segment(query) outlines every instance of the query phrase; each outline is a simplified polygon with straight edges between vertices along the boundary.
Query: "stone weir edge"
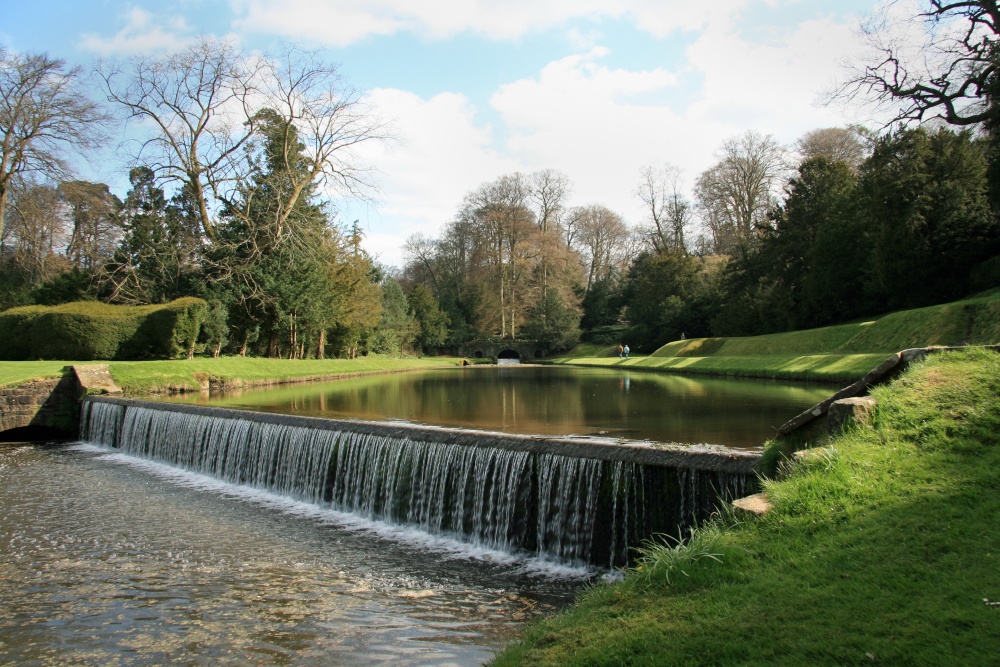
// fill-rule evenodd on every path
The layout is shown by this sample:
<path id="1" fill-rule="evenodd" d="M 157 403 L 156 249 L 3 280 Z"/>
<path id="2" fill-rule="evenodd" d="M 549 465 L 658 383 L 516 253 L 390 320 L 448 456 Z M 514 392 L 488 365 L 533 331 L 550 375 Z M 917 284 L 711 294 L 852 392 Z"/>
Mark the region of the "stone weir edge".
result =
<path id="1" fill-rule="evenodd" d="M 304 428 L 354 432 L 445 444 L 457 444 L 609 461 L 617 461 L 673 468 L 736 474 L 755 474 L 763 452 L 733 449 L 722 445 L 666 443 L 585 437 L 526 435 L 402 423 L 322 418 L 233 409 L 101 396 L 89 396 L 84 401 L 116 404 L 126 407 L 152 408 L 156 410 L 285 425 Z M 467 442 L 472 437 L 476 442 Z"/>

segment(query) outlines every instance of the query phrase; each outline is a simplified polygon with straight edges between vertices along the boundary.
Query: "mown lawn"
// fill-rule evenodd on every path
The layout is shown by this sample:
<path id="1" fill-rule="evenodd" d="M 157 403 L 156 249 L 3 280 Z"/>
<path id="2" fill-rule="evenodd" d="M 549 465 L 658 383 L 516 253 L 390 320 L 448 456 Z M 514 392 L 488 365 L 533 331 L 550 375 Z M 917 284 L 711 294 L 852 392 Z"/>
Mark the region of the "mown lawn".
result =
<path id="1" fill-rule="evenodd" d="M 139 394 L 170 389 L 196 390 L 209 378 L 234 384 L 251 384 L 257 382 L 278 382 L 346 375 L 451 366 L 461 363 L 461 359 L 446 357 L 433 357 L 397 359 L 370 357 L 351 359 L 307 360 L 288 360 L 242 357 L 222 357 L 217 359 L 197 358 L 190 360 L 163 360 L 124 362 L 84 362 L 62 361 L 0 362 L 0 385 L 15 384 L 37 377 L 59 376 L 63 368 L 78 363 L 107 363 L 113 378 L 126 393 Z"/>
<path id="2" fill-rule="evenodd" d="M 0 361 L 0 387 L 20 384 L 30 380 L 61 376 L 66 367 L 75 363 L 71 361 Z"/>
<path id="3" fill-rule="evenodd" d="M 821 354 L 799 355 L 675 357 L 643 356 L 632 355 L 627 359 L 621 359 L 617 356 L 607 357 L 566 356 L 553 359 L 548 363 L 571 365 L 621 367 L 642 370 L 651 370 L 744 377 L 761 377 L 781 379 L 795 379 L 849 383 L 863 376 L 887 358 L 887 353 L 870 353 L 866 354 Z"/>
<path id="4" fill-rule="evenodd" d="M 587 592 L 571 610 L 529 628 L 523 641 L 497 657 L 495 665 L 945 665 L 995 665 L 1000 649 L 1000 559 L 1000 354 L 982 350 L 932 355 L 892 384 L 872 392 L 878 401 L 873 428 L 854 429 L 834 441 L 828 453 L 794 465 L 786 479 L 764 484 L 775 508 L 761 519 L 728 515 L 701 529 L 688 544 L 646 560 L 620 583 L 600 585 Z"/>

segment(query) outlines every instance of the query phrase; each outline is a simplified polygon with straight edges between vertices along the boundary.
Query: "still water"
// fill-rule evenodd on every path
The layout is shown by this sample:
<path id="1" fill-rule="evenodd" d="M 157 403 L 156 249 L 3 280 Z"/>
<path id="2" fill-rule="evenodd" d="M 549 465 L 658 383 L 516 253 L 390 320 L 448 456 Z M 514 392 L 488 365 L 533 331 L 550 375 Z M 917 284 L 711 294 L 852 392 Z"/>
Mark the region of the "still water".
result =
<path id="1" fill-rule="evenodd" d="M 68 664 L 107 665 L 478 665 L 514 636 L 527 620 L 564 606 L 592 573 L 482 551 L 454 542 L 384 525 L 221 482 L 92 446 L 0 445 L 0 664 L 35 665 Z"/>
<path id="2" fill-rule="evenodd" d="M 584 435 L 684 443 L 711 443 L 743 448 L 758 448 L 781 424 L 831 395 L 832 387 L 785 382 L 736 380 L 595 368 L 508 366 L 473 367 L 411 372 L 284 387 L 175 397 L 166 400 L 303 415 L 370 420 L 391 420 L 516 433 L 558 435 Z"/>

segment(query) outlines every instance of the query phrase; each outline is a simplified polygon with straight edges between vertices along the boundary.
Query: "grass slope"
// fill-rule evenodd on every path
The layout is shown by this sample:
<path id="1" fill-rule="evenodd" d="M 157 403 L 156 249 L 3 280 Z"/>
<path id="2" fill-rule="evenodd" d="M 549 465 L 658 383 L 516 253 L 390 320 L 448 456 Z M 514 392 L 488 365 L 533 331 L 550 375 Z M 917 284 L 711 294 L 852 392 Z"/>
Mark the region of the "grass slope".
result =
<path id="1" fill-rule="evenodd" d="M 461 361 L 456 358 L 413 358 L 395 359 L 371 357 L 352 359 L 306 360 L 290 360 L 236 357 L 223 357 L 218 359 L 197 358 L 190 360 L 167 360 L 124 362 L 106 362 L 115 381 L 128 395 L 170 390 L 198 390 L 204 380 L 210 379 L 238 386 L 307 380 L 334 376 L 395 371 L 456 365 Z M 0 362 L 0 386 L 17 384 L 38 377 L 53 377 L 62 374 L 64 368 L 79 362 L 67 361 L 40 362 Z"/>
<path id="2" fill-rule="evenodd" d="M 1000 354 L 980 350 L 934 355 L 891 385 L 874 391 L 878 404 L 872 429 L 856 429 L 835 440 L 831 453 L 794 466 L 786 480 L 765 483 L 775 508 L 764 517 L 735 521 L 732 516 L 703 528 L 686 546 L 660 549 L 659 557 L 647 559 L 621 583 L 597 586 L 583 595 L 574 608 L 530 628 L 522 641 L 497 658 L 495 665 L 754 665 L 950 664 L 991 665 L 1000 653 L 1000 607 L 987 602 L 1000 600 L 1000 531 L 995 530 L 1000 504 Z"/>
<path id="3" fill-rule="evenodd" d="M 617 357 L 617 346 L 579 348 L 564 356 L 554 359 L 553 363 L 580 365 L 624 366 L 645 369 L 693 373 L 811 379 L 825 381 L 852 381 L 862 376 L 893 352 L 914 347 L 1000 343 L 1000 296 L 991 295 L 947 304 L 893 313 L 868 321 L 797 331 L 751 337 L 689 339 L 668 343 L 648 356 L 622 360 Z"/>
<path id="4" fill-rule="evenodd" d="M 52 378 L 61 376 L 67 366 L 77 362 L 63 361 L 20 361 L 16 362 L 0 361 L 0 387 L 12 386 L 20 384 L 36 379 Z"/>

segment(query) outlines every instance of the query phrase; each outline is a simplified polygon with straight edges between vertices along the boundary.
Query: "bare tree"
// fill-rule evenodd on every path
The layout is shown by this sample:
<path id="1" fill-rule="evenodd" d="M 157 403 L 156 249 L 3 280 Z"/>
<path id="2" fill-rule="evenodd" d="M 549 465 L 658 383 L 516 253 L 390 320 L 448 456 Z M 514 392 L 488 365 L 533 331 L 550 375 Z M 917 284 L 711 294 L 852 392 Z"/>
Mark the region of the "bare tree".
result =
<path id="1" fill-rule="evenodd" d="M 571 186 L 568 176 L 558 170 L 546 169 L 533 173 L 529 176 L 530 186 L 530 197 L 536 208 L 536 221 L 542 232 L 546 233 L 552 225 L 558 224 L 566 202 L 571 190 Z"/>
<path id="2" fill-rule="evenodd" d="M 434 295 L 439 297 L 441 288 L 436 267 L 439 251 L 438 242 L 420 233 L 416 233 L 408 237 L 403 246 L 403 253 L 406 260 L 406 278 L 409 282 L 421 284 L 429 284 Z"/>
<path id="3" fill-rule="evenodd" d="M 122 226 L 119 214 L 123 203 L 111 193 L 107 185 L 82 181 L 69 181 L 59 184 L 58 189 L 61 200 L 69 207 L 72 224 L 72 231 L 66 251 L 67 257 L 75 264 L 89 270 L 96 269 L 113 255 L 116 244 L 122 236 Z"/>
<path id="4" fill-rule="evenodd" d="M 82 92 L 80 68 L 67 68 L 64 61 L 52 58 L 45 54 L 14 54 L 0 47 L 0 238 L 4 233 L 6 211 L 16 179 L 34 176 L 56 181 L 66 178 L 71 171 L 69 159 L 74 152 L 79 153 L 96 147 L 102 137 L 108 115 Z"/>
<path id="5" fill-rule="evenodd" d="M 392 136 L 388 126 L 365 102 L 361 93 L 347 84 L 335 65 L 322 61 L 317 51 L 302 51 L 294 47 L 285 47 L 278 56 L 265 59 L 261 67 L 262 100 L 266 112 L 283 131 L 277 145 L 278 153 L 269 157 L 276 160 L 271 170 L 282 182 L 266 184 L 267 195 L 274 198 L 274 235 L 280 238 L 289 216 L 303 195 L 317 188 L 331 194 L 368 198 L 375 192 L 374 169 L 362 159 L 358 150 L 365 144 L 392 140 Z M 240 185 L 241 196 L 246 202 L 252 199 L 246 192 L 249 183 L 244 179 Z"/>
<path id="6" fill-rule="evenodd" d="M 99 70 L 108 100 L 124 108 L 130 119 L 153 126 L 151 134 L 140 140 L 134 161 L 147 165 L 162 182 L 175 182 L 188 187 L 197 204 L 203 230 L 209 241 L 216 238 L 215 224 L 210 211 L 210 198 L 229 188 L 237 176 L 234 166 L 241 157 L 241 149 L 256 131 L 255 112 L 259 102 L 259 64 L 245 58 L 228 42 L 204 38 L 186 48 L 163 57 L 134 57 L 126 64 L 102 63 Z"/>
<path id="7" fill-rule="evenodd" d="M 530 205 L 531 185 L 523 174 L 515 173 L 503 176 L 482 186 L 466 197 L 460 216 L 474 222 L 485 262 L 489 287 L 481 314 L 482 329 L 498 329 L 502 338 L 514 338 L 523 319 L 526 303 L 522 290 L 526 287 L 534 259 L 539 255 L 538 240 L 540 232 Z"/>
<path id="8" fill-rule="evenodd" d="M 541 277 L 541 300 L 545 301 L 549 285 L 550 255 L 562 253 L 562 249 L 558 241 L 560 219 L 565 207 L 565 203 L 571 189 L 569 178 L 563 173 L 550 168 L 531 174 L 529 178 L 531 190 L 529 196 L 536 207 L 536 220 L 541 233 L 540 251 L 541 257 L 540 267 Z"/>
<path id="9" fill-rule="evenodd" d="M 994 100 L 1000 63 L 996 40 L 1000 34 L 1000 7 L 995 0 L 954 1 L 948 0 L 924 0 L 917 15 L 899 16 L 898 11 L 906 11 L 906 6 L 895 0 L 888 3 L 861 28 L 869 48 L 868 61 L 852 67 L 848 80 L 833 93 L 832 97 L 841 99 L 870 98 L 890 113 L 890 122 L 907 121 L 922 122 L 936 117 L 956 125 L 975 125 L 995 117 Z"/>
<path id="10" fill-rule="evenodd" d="M 743 135 L 728 140 L 722 145 L 720 162 L 699 176 L 695 186 L 695 195 L 702 217 L 715 242 L 716 252 L 729 253 L 754 242 L 761 231 L 766 228 L 768 211 L 776 202 L 781 188 L 787 179 L 788 169 L 786 150 L 769 135 L 748 132 Z"/>
<path id="11" fill-rule="evenodd" d="M 844 128 L 834 127 L 814 130 L 807 133 L 796 142 L 796 148 L 804 161 L 816 157 L 824 157 L 831 161 L 842 161 L 856 171 L 867 157 L 870 152 L 872 141 L 871 134 L 863 127 L 852 127 Z"/>
<path id="12" fill-rule="evenodd" d="M 65 213 L 65 207 L 55 187 L 18 181 L 11 193 L 13 215 L 10 216 L 10 224 L 4 231 L 3 241 L 5 246 L 11 249 L 11 256 L 15 265 L 25 274 L 31 284 L 40 283 L 67 267 L 64 251 L 68 240 L 68 219 Z"/>
<path id="13" fill-rule="evenodd" d="M 609 278 L 614 272 L 622 270 L 626 261 L 630 244 L 630 231 L 620 216 L 602 205 L 591 205 L 574 209 L 569 217 L 573 219 L 577 231 L 575 238 L 576 247 L 583 259 L 586 276 L 586 289 L 589 291 L 595 282 Z"/>
<path id="14" fill-rule="evenodd" d="M 680 191 L 680 169 L 668 163 L 661 168 L 647 166 L 642 169 L 640 176 L 640 182 L 634 193 L 645 203 L 648 215 L 648 241 L 655 253 L 663 253 L 673 250 L 686 252 L 685 241 L 686 231 L 691 222 L 691 205 Z"/>
<path id="15" fill-rule="evenodd" d="M 135 58 L 127 66 L 105 65 L 100 69 L 109 100 L 123 106 L 132 118 L 152 124 L 153 132 L 140 142 L 135 160 L 146 162 L 161 182 L 178 182 L 186 187 L 198 205 L 203 231 L 210 242 L 218 241 L 212 213 L 213 203 L 225 203 L 231 215 L 246 215 L 257 194 L 264 193 L 273 200 L 270 236 L 281 239 L 289 216 L 303 195 L 324 187 L 328 193 L 364 195 L 375 189 L 371 170 L 357 153 L 363 143 L 389 139 L 387 128 L 364 103 L 362 95 L 344 82 L 335 66 L 322 61 L 317 54 L 286 46 L 277 56 L 247 57 L 227 42 L 205 39 L 184 50 L 161 58 Z M 284 134 L 259 141 L 258 130 L 265 125 Z M 277 182 L 265 182 L 258 177 L 265 167 Z"/>

